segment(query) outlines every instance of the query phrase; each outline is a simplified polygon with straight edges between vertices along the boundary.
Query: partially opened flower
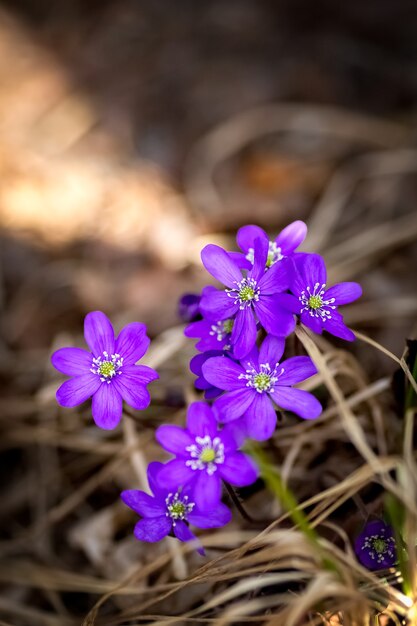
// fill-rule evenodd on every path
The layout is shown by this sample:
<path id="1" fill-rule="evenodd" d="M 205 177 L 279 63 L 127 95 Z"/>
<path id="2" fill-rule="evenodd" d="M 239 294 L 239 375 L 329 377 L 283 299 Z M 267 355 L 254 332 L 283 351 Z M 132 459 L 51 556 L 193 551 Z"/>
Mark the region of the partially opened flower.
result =
<path id="1" fill-rule="evenodd" d="M 204 396 L 206 400 L 211 400 L 219 396 L 223 391 L 212 385 L 205 379 L 202 371 L 202 367 L 206 360 L 215 356 L 226 356 L 227 352 L 216 350 L 209 350 L 209 351 L 195 355 L 190 361 L 190 371 L 197 376 L 196 380 L 194 382 L 195 388 L 204 392 Z"/>
<path id="2" fill-rule="evenodd" d="M 237 486 L 245 486 L 253 483 L 257 479 L 258 471 L 253 461 L 246 455 L 238 450 L 238 444 L 233 436 L 226 429 L 220 430 L 213 412 L 209 406 L 202 402 L 197 402 L 190 405 L 187 414 L 187 428 L 171 425 L 164 425 L 159 427 L 156 432 L 156 438 L 165 450 L 174 454 L 176 458 L 168 462 L 160 471 L 159 480 L 161 484 L 168 488 L 173 488 L 178 484 L 188 485 L 192 488 L 194 501 L 201 510 L 208 510 L 217 507 L 221 497 L 222 485 L 222 480 Z"/>
<path id="3" fill-rule="evenodd" d="M 189 541 L 197 539 L 189 527 L 190 524 L 198 528 L 217 528 L 225 525 L 231 521 L 231 512 L 225 504 L 219 502 L 213 510 L 202 512 L 194 500 L 192 492 L 189 486 L 184 488 L 177 485 L 172 489 L 163 488 L 159 479 L 160 472 L 164 466 L 157 462 L 151 462 L 148 467 L 147 473 L 149 486 L 153 496 L 139 490 L 127 490 L 121 493 L 121 497 L 124 503 L 141 516 L 134 529 L 134 535 L 139 540 L 149 542 L 158 542 L 172 532 L 181 541 Z M 204 555 L 204 550 L 200 547 L 198 551 Z"/>
<path id="4" fill-rule="evenodd" d="M 356 555 L 361 563 L 367 568 L 371 570 L 385 569 L 394 566 L 397 560 L 397 555 L 396 544 L 392 527 L 381 520 L 373 520 L 365 525 L 363 530 L 356 539 L 354 546 Z"/>
<path id="5" fill-rule="evenodd" d="M 254 262 L 254 245 L 257 238 L 265 239 L 268 244 L 268 253 L 266 263 L 266 268 L 269 268 L 276 263 L 293 255 L 298 247 L 304 240 L 307 234 L 307 225 L 302 221 L 298 220 L 293 222 L 283 229 L 275 239 L 270 240 L 266 232 L 258 226 L 254 225 L 247 225 L 240 228 L 237 233 L 237 243 L 243 253 L 233 252 L 229 253 L 231 257 L 243 268 L 250 269 Z"/>
<path id="6" fill-rule="evenodd" d="M 284 265 L 277 263 L 265 272 L 268 250 L 267 240 L 259 238 L 254 242 L 254 263 L 252 268 L 244 275 L 236 262 L 232 260 L 227 252 L 218 246 L 209 244 L 203 250 L 201 256 L 204 265 L 209 272 L 227 287 L 223 290 L 211 290 L 203 294 L 200 306 L 203 316 L 216 322 L 220 320 L 234 320 L 230 340 L 234 357 L 238 359 L 245 357 L 255 344 L 258 321 L 267 332 L 279 336 L 286 336 L 292 332 L 295 324 L 293 315 L 288 309 L 288 301 L 293 306 L 293 297 L 283 293 L 289 286 L 288 275 Z"/>
<path id="7" fill-rule="evenodd" d="M 123 400 L 135 409 L 144 410 L 150 403 L 150 394 L 145 386 L 159 377 L 156 371 L 144 365 L 136 365 L 137 361 L 145 354 L 150 342 L 146 334 L 145 324 L 134 322 L 123 328 L 115 340 L 112 324 L 103 312 L 96 311 L 88 314 L 85 319 L 84 328 L 85 339 L 91 351 L 72 347 L 59 349 L 51 357 L 52 364 L 60 372 L 72 378 L 61 385 L 57 391 L 56 396 L 58 403 L 65 407 L 74 407 L 92 397 L 92 415 L 97 425 L 104 429 L 114 429 L 121 419 Z"/>
<path id="8" fill-rule="evenodd" d="M 350 303 L 362 296 L 362 290 L 359 284 L 355 282 L 344 282 L 326 289 L 327 275 L 324 259 L 318 254 L 304 254 L 298 256 L 292 267 L 292 277 L 290 281 L 290 289 L 299 301 L 294 311 L 300 315 L 301 322 L 320 335 L 324 330 L 340 338 L 350 341 L 355 340 L 355 334 L 343 323 L 343 317 L 337 310 L 338 306 Z"/>
<path id="9" fill-rule="evenodd" d="M 200 319 L 189 324 L 184 331 L 185 336 L 192 338 L 197 338 L 200 340 L 196 343 L 196 347 L 199 351 L 204 352 L 211 350 L 231 350 L 231 340 L 234 323 L 234 318 L 212 320 L 214 319 L 200 316 Z M 212 286 L 206 286 L 201 293 L 203 298 L 206 294 L 217 293 L 217 290 Z"/>
<path id="10" fill-rule="evenodd" d="M 228 392 L 215 400 L 214 407 L 221 422 L 229 422 L 245 416 L 248 436 L 256 440 L 265 440 L 271 436 L 275 428 L 277 419 L 275 406 L 292 412 L 305 419 L 313 419 L 319 416 L 322 410 L 321 405 L 315 397 L 307 391 L 292 387 L 318 372 L 310 357 L 298 356 L 279 362 L 284 350 L 285 342 L 283 338 L 266 336 L 259 350 L 256 346 L 239 364 L 223 357 L 214 357 L 206 361 L 202 367 L 204 378 L 213 385 Z"/>
<path id="11" fill-rule="evenodd" d="M 201 318 L 199 307 L 201 296 L 198 294 L 190 293 L 186 293 L 181 296 L 178 302 L 177 313 L 178 311 L 178 316 L 183 322 L 187 323 L 195 321 Z"/>

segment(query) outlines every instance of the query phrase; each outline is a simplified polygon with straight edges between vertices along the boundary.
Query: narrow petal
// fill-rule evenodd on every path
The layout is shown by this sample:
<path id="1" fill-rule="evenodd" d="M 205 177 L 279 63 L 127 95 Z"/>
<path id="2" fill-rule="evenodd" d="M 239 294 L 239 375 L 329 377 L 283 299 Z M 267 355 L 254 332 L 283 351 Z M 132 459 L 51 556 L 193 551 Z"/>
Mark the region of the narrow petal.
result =
<path id="1" fill-rule="evenodd" d="M 215 400 L 214 405 L 219 414 L 222 422 L 228 422 L 238 418 L 246 412 L 254 400 L 257 392 L 252 389 L 239 389 L 227 393 Z"/>
<path id="2" fill-rule="evenodd" d="M 279 407 L 292 412 L 304 419 L 315 419 L 322 413 L 322 407 L 318 400 L 310 393 L 306 391 L 289 387 L 276 387 L 273 396 L 274 401 Z"/>
<path id="3" fill-rule="evenodd" d="M 230 288 L 236 287 L 236 284 L 242 280 L 242 273 L 238 267 L 230 258 L 227 252 L 222 248 L 213 244 L 209 244 L 201 251 L 201 258 L 204 266 L 210 274 L 223 284 Z"/>
<path id="4" fill-rule="evenodd" d="M 112 384 L 102 383 L 93 396 L 92 407 L 92 413 L 95 423 L 101 428 L 108 430 L 110 430 L 116 427 L 120 420 L 122 415 L 122 397 Z"/>
<path id="5" fill-rule="evenodd" d="M 233 328 L 231 339 L 233 354 L 236 359 L 243 359 L 248 354 L 255 344 L 256 340 L 257 332 L 255 318 L 251 307 L 246 307 L 243 309 L 238 311 Z"/>
<path id="6" fill-rule="evenodd" d="M 229 297 L 226 291 L 214 290 L 216 291 L 211 291 L 203 295 L 200 304 L 200 309 L 203 315 L 215 321 L 230 318 L 232 318 L 239 309 L 239 305 L 234 303 L 234 297 Z"/>
<path id="7" fill-rule="evenodd" d="M 271 295 L 285 291 L 289 286 L 289 276 L 287 264 L 279 262 L 272 265 L 259 281 L 259 287 L 262 295 Z"/>
<path id="8" fill-rule="evenodd" d="M 205 470 L 199 471 L 196 479 L 193 497 L 197 507 L 202 511 L 210 510 L 215 508 L 218 506 L 221 496 L 221 480 L 217 471 L 210 476 Z"/>
<path id="9" fill-rule="evenodd" d="M 319 254 L 303 254 L 295 257 L 295 262 L 301 276 L 304 287 L 308 286 L 313 287 L 317 283 L 320 285 L 326 284 L 327 278 L 327 273 L 324 260 Z"/>
<path id="10" fill-rule="evenodd" d="M 186 326 L 184 330 L 184 336 L 191 338 L 199 338 L 204 336 L 210 332 L 212 321 L 203 320 L 193 322 Z"/>
<path id="11" fill-rule="evenodd" d="M 192 532 L 184 521 L 178 519 L 173 526 L 173 530 L 174 534 L 180 541 L 185 542 L 191 541 L 193 540 L 197 540 L 196 536 Z"/>
<path id="12" fill-rule="evenodd" d="M 255 306 L 255 309 L 261 324 L 267 332 L 277 336 L 287 336 L 295 329 L 295 320 L 293 314 L 279 306 L 275 301 L 273 296 L 264 296 L 259 299 Z"/>
<path id="13" fill-rule="evenodd" d="M 280 368 L 284 368 L 284 372 L 280 374 L 278 384 L 280 385 L 292 385 L 301 382 L 317 373 L 317 369 L 310 357 L 304 356 L 295 356 L 297 357 L 292 357 L 284 361 L 280 364 Z"/>
<path id="14" fill-rule="evenodd" d="M 241 269 L 250 270 L 252 267 L 252 262 L 247 259 L 246 258 L 245 254 L 238 252 L 233 251 L 229 251 L 228 254 L 231 260 Z"/>
<path id="15" fill-rule="evenodd" d="M 85 319 L 84 324 L 84 335 L 87 343 L 95 357 L 102 356 L 103 352 L 106 352 L 110 355 L 114 353 L 115 342 L 114 339 L 114 331 L 110 321 L 104 313 L 100 311 L 96 311 L 88 314 Z"/>
<path id="16" fill-rule="evenodd" d="M 58 350 L 52 354 L 51 359 L 52 365 L 60 372 L 69 376 L 77 376 L 89 373 L 92 365 L 92 354 L 83 349 L 69 347 L 67 348 L 63 348 Z"/>
<path id="17" fill-rule="evenodd" d="M 298 314 L 303 306 L 299 299 L 299 298 L 287 293 L 280 293 L 274 295 L 274 301 L 276 305 L 278 305 L 284 309 L 294 313 Z"/>
<path id="18" fill-rule="evenodd" d="M 96 393 L 102 383 L 97 375 L 91 373 L 80 376 L 77 376 L 63 383 L 58 389 L 56 393 L 56 399 L 61 406 L 68 407 L 73 407 L 78 405 L 85 401 Z"/>
<path id="19" fill-rule="evenodd" d="M 263 364 L 268 363 L 273 367 L 277 363 L 279 362 L 281 358 L 285 348 L 285 339 L 282 337 L 278 337 L 271 335 L 267 335 L 262 344 L 259 351 L 259 363 Z"/>
<path id="20" fill-rule="evenodd" d="M 263 441 L 269 439 L 272 435 L 276 427 L 277 419 L 276 412 L 270 399 L 266 393 L 262 394 L 257 394 L 256 400 L 245 414 L 244 418 L 246 422 L 247 435 L 251 438 L 258 441 Z"/>
<path id="21" fill-rule="evenodd" d="M 146 385 L 155 380 L 159 379 L 159 374 L 155 370 L 150 367 L 143 365 L 123 365 L 122 372 L 123 372 L 123 376 L 129 379 L 129 383 L 141 385 Z"/>
<path id="22" fill-rule="evenodd" d="M 143 517 L 158 517 L 165 514 L 165 502 L 162 500 L 160 501 L 142 491 L 136 490 L 127 490 L 122 492 L 120 497 L 124 503 L 134 511 Z"/>
<path id="23" fill-rule="evenodd" d="M 347 304 L 354 301 L 359 298 L 362 294 L 362 288 L 358 283 L 354 282 L 342 282 L 344 283 L 339 283 L 328 289 L 325 293 L 323 297 L 326 300 L 333 298 L 335 299 L 335 305 L 342 305 Z"/>
<path id="24" fill-rule="evenodd" d="M 349 341 L 354 341 L 356 338 L 353 332 L 341 321 L 332 318 L 326 321 L 323 327 L 323 329 L 337 337 Z"/>
<path id="25" fill-rule="evenodd" d="M 134 530 L 135 537 L 139 540 L 152 543 L 159 541 L 168 535 L 172 526 L 172 522 L 170 518 L 164 515 L 160 517 L 144 518 L 137 523 Z"/>
<path id="26" fill-rule="evenodd" d="M 245 254 L 247 254 L 250 248 L 254 248 L 254 243 L 257 238 L 262 238 L 269 242 L 268 236 L 263 229 L 256 225 L 247 225 L 242 227 L 238 230 L 236 238 L 238 245 Z"/>
<path id="27" fill-rule="evenodd" d="M 134 373 L 122 370 L 122 375 L 114 377 L 109 386 L 114 386 L 123 399 L 128 405 L 137 410 L 144 410 L 149 406 L 151 399 L 149 392 L 141 381 L 142 377 L 140 372 L 138 378 Z"/>
<path id="28" fill-rule="evenodd" d="M 159 427 L 156 431 L 155 436 L 159 444 L 167 451 L 180 456 L 185 456 L 188 458 L 189 454 L 186 450 L 186 447 L 191 445 L 195 442 L 188 432 L 188 431 L 178 426 L 166 424 Z"/>
<path id="29" fill-rule="evenodd" d="M 281 248 L 282 253 L 286 256 L 290 255 L 305 239 L 307 234 L 307 225 L 301 219 L 293 222 L 283 229 L 275 240 L 276 244 Z"/>
<path id="30" fill-rule="evenodd" d="M 318 334 L 322 334 L 323 328 L 323 323 L 321 320 L 321 318 L 310 315 L 308 312 L 304 311 L 305 312 L 301 313 L 300 319 L 303 324 L 309 328 L 314 332 Z"/>
<path id="31" fill-rule="evenodd" d="M 184 459 L 174 459 L 163 465 L 158 474 L 158 481 L 160 485 L 168 489 L 178 489 L 178 487 L 183 486 L 195 478 L 195 471 L 186 465 Z"/>
<path id="32" fill-rule="evenodd" d="M 124 327 L 120 332 L 116 340 L 115 349 L 116 353 L 122 356 L 126 365 L 133 365 L 143 356 L 149 347 L 150 341 L 146 334 L 146 327 L 144 324 L 137 322 L 133 322 Z"/>
<path id="33" fill-rule="evenodd" d="M 194 526 L 198 528 L 216 528 L 221 527 L 229 523 L 232 518 L 232 514 L 230 510 L 227 506 L 220 502 L 212 511 L 208 511 L 200 512 L 199 509 L 194 509 L 188 516 L 188 521 Z"/>
<path id="34" fill-rule="evenodd" d="M 152 493 L 159 495 L 164 494 L 163 500 L 165 500 L 166 491 L 160 484 L 158 478 L 160 470 L 164 467 L 164 464 L 156 461 L 149 463 L 147 470 L 147 475 L 149 487 Z"/>
<path id="35" fill-rule="evenodd" d="M 238 378 L 245 373 L 244 369 L 237 363 L 226 357 L 214 357 L 207 360 L 202 367 L 204 378 L 209 381 L 209 383 L 224 390 L 230 391 L 244 387 L 246 383 L 241 379 Z"/>
<path id="36" fill-rule="evenodd" d="M 249 272 L 248 276 L 258 282 L 264 275 L 268 256 L 269 243 L 267 238 L 263 237 L 257 237 L 254 243 L 254 262 L 252 270 Z"/>
<path id="37" fill-rule="evenodd" d="M 226 456 L 224 463 L 219 466 L 219 472 L 223 480 L 224 480 L 235 486 L 241 487 L 249 485 L 255 482 L 259 475 L 259 471 L 255 463 L 248 456 L 241 452 L 235 452 Z"/>
<path id="38" fill-rule="evenodd" d="M 217 432 L 217 422 L 211 408 L 204 402 L 195 402 L 188 406 L 187 415 L 187 429 L 191 435 L 200 436 L 208 435 L 212 437 L 216 436 Z"/>

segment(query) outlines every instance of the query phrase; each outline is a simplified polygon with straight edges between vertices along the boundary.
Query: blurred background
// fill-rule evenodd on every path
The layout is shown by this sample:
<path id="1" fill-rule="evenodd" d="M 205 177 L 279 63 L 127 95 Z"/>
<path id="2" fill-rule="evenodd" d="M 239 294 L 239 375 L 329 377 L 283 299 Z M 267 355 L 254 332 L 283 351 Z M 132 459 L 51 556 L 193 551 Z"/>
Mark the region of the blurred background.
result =
<path id="1" fill-rule="evenodd" d="M 92 606 L 92 596 L 71 591 L 70 600 L 62 591 L 34 592 L 19 567 L 12 575 L 10 560 L 92 575 L 119 577 L 125 572 L 121 559 L 117 566 L 83 543 L 83 520 L 116 500 L 121 485 L 103 478 L 104 487 L 65 509 L 58 507 L 77 485 L 95 474 L 118 449 L 112 434 L 93 433 L 87 408 L 76 414 L 76 421 L 53 404 L 58 378 L 49 365 L 49 354 L 60 345 L 80 343 L 83 317 L 89 310 L 102 309 L 120 326 L 135 319 L 146 323 L 153 338 L 178 323 L 177 301 L 182 292 L 197 291 L 208 281 L 199 261 L 200 249 L 209 241 L 233 248 L 235 229 L 246 223 L 258 223 L 274 234 L 294 219 L 306 220 L 311 230 L 303 249 L 322 252 L 331 267 L 331 280 L 360 280 L 366 296 L 347 311 L 346 321 L 401 355 L 416 320 L 417 212 L 417 6 L 414 0 L 374 0 L 337 3 L 331 0 L 178 0 L 169 3 L 162 0 L 11 0 L 0 2 L 0 352 L 3 495 L 1 499 L 2 549 L 6 559 L 0 569 L 5 592 L 0 600 L 0 611 L 15 624 L 70 624 Z M 183 404 L 189 345 L 156 389 L 156 399 L 173 410 Z M 362 347 L 354 348 L 364 367 L 374 376 L 392 373 L 392 362 Z M 93 460 L 83 450 L 81 426 L 101 450 Z M 46 537 L 28 541 L 31 532 L 52 511 Z"/>

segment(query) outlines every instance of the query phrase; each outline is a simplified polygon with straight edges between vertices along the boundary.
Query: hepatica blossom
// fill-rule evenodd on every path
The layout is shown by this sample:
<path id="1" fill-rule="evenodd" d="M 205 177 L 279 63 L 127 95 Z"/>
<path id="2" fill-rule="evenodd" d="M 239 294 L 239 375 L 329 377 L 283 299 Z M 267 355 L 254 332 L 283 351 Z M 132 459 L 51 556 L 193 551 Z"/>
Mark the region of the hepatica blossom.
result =
<path id="1" fill-rule="evenodd" d="M 188 323 L 197 320 L 201 318 L 199 307 L 201 296 L 198 294 L 186 293 L 179 299 L 177 309 L 178 316 L 183 322 Z"/>
<path id="2" fill-rule="evenodd" d="M 201 510 L 209 510 L 217 507 L 221 497 L 222 479 L 236 486 L 245 486 L 253 483 L 258 475 L 258 470 L 252 460 L 238 449 L 238 445 L 234 437 L 225 429 L 220 431 L 213 410 L 204 402 L 197 402 L 190 405 L 187 414 L 187 427 L 183 428 L 173 425 L 164 425 L 159 427 L 156 432 L 156 438 L 165 450 L 176 455 L 176 458 L 168 462 L 161 470 L 158 477 L 161 485 L 171 490 L 178 484 L 189 485 L 192 490 L 194 501 Z"/>
<path id="3" fill-rule="evenodd" d="M 121 497 L 124 503 L 141 516 L 134 529 L 134 535 L 139 540 L 149 542 L 158 542 L 172 532 L 181 541 L 196 540 L 195 536 L 189 527 L 190 524 L 199 528 L 217 528 L 225 525 L 231 520 L 231 512 L 225 504 L 219 502 L 213 510 L 202 512 L 194 500 L 192 492 L 189 486 L 184 488 L 176 485 L 173 489 L 167 489 L 160 485 L 159 475 L 164 466 L 156 461 L 149 464 L 147 472 L 149 485 L 153 496 L 139 490 L 129 490 L 122 492 Z M 203 548 L 199 548 L 199 552 L 204 554 Z"/>
<path id="4" fill-rule="evenodd" d="M 225 285 L 225 290 L 212 289 L 203 294 L 200 305 L 203 316 L 217 323 L 222 320 L 234 320 L 230 340 L 234 356 L 239 359 L 245 357 L 255 344 L 258 321 L 267 332 L 279 336 L 287 336 L 294 328 L 294 316 L 287 308 L 287 299 L 292 297 L 283 293 L 289 286 L 287 271 L 283 264 L 276 263 L 265 273 L 268 251 L 268 244 L 266 239 L 256 238 L 254 245 L 254 266 L 247 272 L 243 271 L 227 252 L 218 246 L 209 244 L 202 251 L 202 260 L 205 267 L 213 276 Z"/>
<path id="5" fill-rule="evenodd" d="M 58 403 L 65 407 L 74 407 L 92 397 L 92 413 L 95 424 L 104 429 L 114 429 L 122 418 L 122 400 L 135 409 L 143 410 L 150 404 L 150 395 L 145 385 L 160 377 L 152 368 L 142 365 L 136 365 L 137 361 L 145 354 L 150 342 L 146 334 L 145 324 L 134 322 L 124 327 L 116 339 L 111 323 L 104 313 L 96 311 L 86 315 L 84 326 L 85 339 L 91 351 L 72 347 L 59 349 L 51 357 L 52 364 L 60 372 L 72 378 L 61 385 L 57 391 L 56 396 Z"/>
<path id="6" fill-rule="evenodd" d="M 368 523 L 356 539 L 354 545 L 356 555 L 361 563 L 367 568 L 371 570 L 385 569 L 394 566 L 397 560 L 396 544 L 392 527 L 381 520 L 375 520 Z"/>
<path id="7" fill-rule="evenodd" d="M 305 223 L 298 220 L 290 224 L 280 232 L 280 234 L 273 240 L 269 240 L 268 236 L 264 230 L 258 226 L 254 225 L 250 225 L 244 226 L 237 231 L 237 243 L 242 252 L 232 252 L 228 254 L 243 268 L 250 269 L 254 262 L 254 245 L 257 238 L 260 238 L 266 241 L 268 245 L 268 252 L 266 262 L 266 269 L 270 268 L 274 264 L 293 255 L 298 247 L 305 239 L 307 232 L 307 227 Z"/>
<path id="8" fill-rule="evenodd" d="M 272 436 L 277 420 L 275 406 L 291 411 L 305 419 L 314 419 L 322 412 L 322 406 L 313 395 L 306 391 L 291 387 L 315 374 L 317 370 L 311 359 L 304 356 L 296 356 L 280 362 L 284 350 L 285 342 L 283 338 L 266 336 L 259 350 L 256 346 L 245 358 L 238 363 L 223 357 L 214 357 L 207 360 L 202 367 L 204 377 L 209 383 L 227 392 L 214 401 L 214 407 L 222 422 L 229 422 L 245 416 L 248 436 L 256 440 L 265 440 Z"/>
<path id="9" fill-rule="evenodd" d="M 297 297 L 298 301 L 293 310 L 300 315 L 301 322 L 320 335 L 324 330 L 340 338 L 350 341 L 355 340 L 355 334 L 343 323 L 343 317 L 338 311 L 338 306 L 352 302 L 362 296 L 362 290 L 359 284 L 355 282 L 345 282 L 337 284 L 330 288 L 326 288 L 327 274 L 323 258 L 317 254 L 304 254 L 298 256 L 297 260 L 293 262 L 290 284 L 290 290 Z"/>

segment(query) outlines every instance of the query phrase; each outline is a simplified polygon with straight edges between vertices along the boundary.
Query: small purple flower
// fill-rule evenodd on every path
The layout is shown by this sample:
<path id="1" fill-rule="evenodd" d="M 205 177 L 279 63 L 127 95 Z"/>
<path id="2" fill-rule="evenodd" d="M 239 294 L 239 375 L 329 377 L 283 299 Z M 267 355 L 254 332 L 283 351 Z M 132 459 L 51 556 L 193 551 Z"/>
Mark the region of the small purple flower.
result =
<path id="1" fill-rule="evenodd" d="M 159 541 L 172 532 L 181 541 L 196 540 L 195 536 L 189 528 L 189 524 L 199 528 L 216 528 L 221 527 L 229 523 L 231 519 L 231 512 L 225 504 L 218 502 L 214 510 L 202 512 L 193 498 L 192 491 L 188 485 L 184 488 L 176 486 L 171 490 L 161 487 L 159 476 L 164 464 L 153 462 L 149 464 L 147 473 L 150 489 L 153 495 L 137 490 L 129 490 L 122 492 L 121 497 L 123 502 L 143 518 L 137 522 L 134 531 L 135 537 L 139 540 L 153 543 Z M 204 550 L 200 547 L 198 551 L 204 555 Z"/>
<path id="2" fill-rule="evenodd" d="M 220 431 L 213 411 L 208 405 L 202 402 L 197 402 L 190 405 L 187 414 L 187 428 L 171 425 L 161 425 L 156 432 L 156 438 L 165 450 L 176 455 L 176 458 L 170 461 L 164 466 L 159 475 L 160 484 L 168 488 L 174 488 L 177 484 L 190 485 L 195 503 L 202 510 L 209 510 L 217 507 L 221 497 L 222 479 L 236 486 L 246 486 L 251 484 L 257 479 L 258 471 L 252 460 L 246 455 L 238 450 L 238 445 L 235 439 L 227 429 Z"/>
<path id="3" fill-rule="evenodd" d="M 183 322 L 188 323 L 193 322 L 201 318 L 199 307 L 201 296 L 198 294 L 186 293 L 179 299 L 177 308 L 178 316 Z"/>
<path id="4" fill-rule="evenodd" d="M 211 274 L 226 286 L 225 290 L 211 290 L 203 294 L 200 306 L 203 316 L 214 321 L 234 319 L 234 323 L 230 339 L 234 356 L 239 359 L 245 357 L 255 344 L 257 332 L 257 320 L 268 333 L 279 336 L 286 336 L 294 330 L 294 318 L 288 307 L 294 307 L 293 296 L 283 293 L 289 286 L 287 271 L 283 264 L 276 263 L 265 273 L 265 269 L 268 252 L 268 244 L 266 239 L 257 238 L 254 244 L 254 263 L 252 268 L 244 275 L 236 262 L 232 260 L 226 251 L 215 245 L 206 245 L 201 254 L 204 266 Z"/>
<path id="5" fill-rule="evenodd" d="M 156 371 L 144 365 L 136 365 L 137 361 L 145 354 L 150 342 L 146 334 L 145 324 L 134 322 L 124 327 L 115 340 L 112 324 L 103 312 L 95 311 L 86 316 L 84 324 L 84 335 L 91 352 L 78 348 L 62 348 L 52 355 L 51 362 L 58 371 L 72 378 L 61 385 L 56 393 L 57 402 L 63 407 L 74 407 L 92 397 L 92 413 L 95 424 L 104 429 L 114 429 L 121 419 L 123 400 L 135 409 L 143 411 L 150 403 L 150 395 L 145 386 L 159 377 Z"/>
<path id="6" fill-rule="evenodd" d="M 231 340 L 234 323 L 233 317 L 228 319 L 221 319 L 215 320 L 204 318 L 193 322 L 186 327 L 184 331 L 185 336 L 192 338 L 198 338 L 201 340 L 196 343 L 196 347 L 199 351 L 204 352 L 211 350 L 231 350 Z M 213 286 L 207 286 L 202 293 L 202 297 L 206 294 L 216 293 L 217 291 Z"/>
<path id="7" fill-rule="evenodd" d="M 356 539 L 354 546 L 356 555 L 359 560 L 367 569 L 376 570 L 392 567 L 397 562 L 397 557 L 396 544 L 392 527 L 381 520 L 375 520 L 366 524 L 363 530 Z"/>
<path id="8" fill-rule="evenodd" d="M 324 259 L 319 254 L 304 254 L 298 256 L 292 267 L 292 279 L 290 283 L 290 290 L 298 299 L 297 307 L 292 310 L 300 315 L 301 322 L 320 335 L 324 330 L 340 338 L 350 341 L 355 340 L 355 334 L 343 323 L 343 316 L 337 311 L 337 307 L 354 301 L 362 295 L 362 290 L 359 284 L 355 282 L 348 282 L 340 283 L 326 289 L 327 275 Z"/>
<path id="9" fill-rule="evenodd" d="M 237 235 L 237 242 L 243 253 L 235 252 L 228 253 L 242 268 L 250 269 L 254 262 L 254 243 L 257 238 L 265 239 L 268 243 L 268 253 L 266 263 L 266 268 L 269 268 L 276 263 L 293 255 L 298 246 L 303 242 L 307 234 L 307 227 L 305 223 L 299 220 L 293 222 L 283 229 L 274 240 L 270 240 L 266 232 L 258 226 L 254 225 L 248 225 L 239 229 Z"/>
<path id="10" fill-rule="evenodd" d="M 266 336 L 259 350 L 256 346 L 240 364 L 223 357 L 215 357 L 207 360 L 202 366 L 204 378 L 213 385 L 228 392 L 214 401 L 214 408 L 222 422 L 229 422 L 245 416 L 248 436 L 256 440 L 265 440 L 272 436 L 277 420 L 274 404 L 283 409 L 291 411 L 305 419 L 313 419 L 319 416 L 322 410 L 321 405 L 313 395 L 306 391 L 291 386 L 305 380 L 317 372 L 315 365 L 309 357 L 302 356 L 290 358 L 280 363 L 279 361 L 284 351 L 285 342 L 283 338 Z"/>
<path id="11" fill-rule="evenodd" d="M 212 350 L 196 355 L 190 361 L 190 371 L 198 377 L 194 382 L 194 385 L 196 389 L 204 391 L 204 396 L 206 400 L 211 400 L 219 396 L 223 391 L 213 386 L 205 379 L 202 371 L 202 367 L 206 360 L 215 356 L 225 356 L 226 352 L 215 350 Z"/>

